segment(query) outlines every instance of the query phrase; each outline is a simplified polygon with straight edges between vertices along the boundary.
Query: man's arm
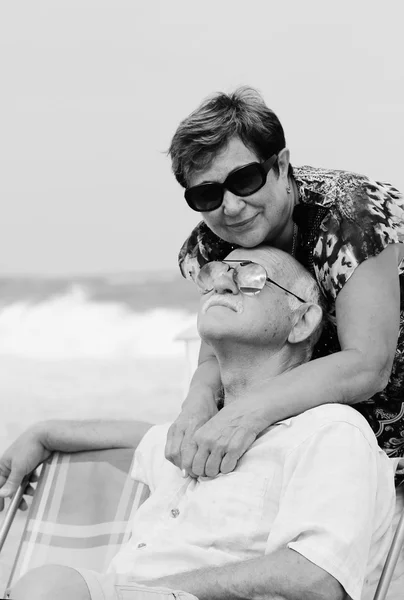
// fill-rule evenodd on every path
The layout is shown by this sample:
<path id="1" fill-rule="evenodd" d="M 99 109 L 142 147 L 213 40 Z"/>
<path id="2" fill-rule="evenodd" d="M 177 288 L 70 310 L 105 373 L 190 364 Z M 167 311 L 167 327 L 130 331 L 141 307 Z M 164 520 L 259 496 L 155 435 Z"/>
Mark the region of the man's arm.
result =
<path id="1" fill-rule="evenodd" d="M 133 420 L 89 420 L 54 420 L 46 421 L 34 426 L 41 441 L 49 451 L 73 452 L 89 450 L 98 450 L 112 448 L 135 448 L 152 424 Z"/>
<path id="2" fill-rule="evenodd" d="M 0 459 L 0 511 L 4 506 L 4 498 L 14 493 L 24 477 L 33 471 L 36 467 L 47 459 L 53 451 L 72 452 L 113 448 L 135 448 L 151 425 L 140 421 L 94 420 L 75 421 L 71 420 L 51 420 L 38 423 L 28 429 L 8 448 Z M 27 507 L 23 501 L 22 508 Z"/>
<path id="3" fill-rule="evenodd" d="M 165 586 L 174 589 L 179 589 L 195 595 L 200 600 L 240 600 L 244 599 L 259 600 L 343 600 L 346 596 L 344 589 L 337 580 L 328 573 L 305 558 L 295 551 L 285 548 L 274 553 L 255 559 L 230 564 L 215 568 L 209 568 L 171 576 L 148 582 L 151 585 Z"/>

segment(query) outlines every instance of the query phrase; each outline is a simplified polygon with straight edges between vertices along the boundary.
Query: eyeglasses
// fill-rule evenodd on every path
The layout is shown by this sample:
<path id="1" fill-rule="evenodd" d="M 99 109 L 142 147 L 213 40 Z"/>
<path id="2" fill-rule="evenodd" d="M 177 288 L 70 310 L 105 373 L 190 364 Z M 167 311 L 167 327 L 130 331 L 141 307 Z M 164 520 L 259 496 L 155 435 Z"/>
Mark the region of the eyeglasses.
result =
<path id="1" fill-rule="evenodd" d="M 233 279 L 239 291 L 244 294 L 250 296 L 257 295 L 264 287 L 267 282 L 271 283 L 294 297 L 300 301 L 305 303 L 306 301 L 289 290 L 269 278 L 267 272 L 263 266 L 251 261 L 226 260 L 224 261 L 212 261 L 205 264 L 201 269 L 197 277 L 195 282 L 199 290 L 202 294 L 206 294 L 214 289 L 214 282 L 215 278 L 233 269 Z M 235 268 L 226 263 L 239 263 Z"/>
<path id="2" fill-rule="evenodd" d="M 256 192 L 264 186 L 266 182 L 268 173 L 273 167 L 277 159 L 277 155 L 275 154 L 262 163 L 255 162 L 247 164 L 232 171 L 227 177 L 223 183 L 213 182 L 209 182 L 194 186 L 187 189 L 184 194 L 186 200 L 191 209 L 200 212 L 207 212 L 215 210 L 223 203 L 224 194 L 225 188 L 240 197 L 246 197 Z"/>

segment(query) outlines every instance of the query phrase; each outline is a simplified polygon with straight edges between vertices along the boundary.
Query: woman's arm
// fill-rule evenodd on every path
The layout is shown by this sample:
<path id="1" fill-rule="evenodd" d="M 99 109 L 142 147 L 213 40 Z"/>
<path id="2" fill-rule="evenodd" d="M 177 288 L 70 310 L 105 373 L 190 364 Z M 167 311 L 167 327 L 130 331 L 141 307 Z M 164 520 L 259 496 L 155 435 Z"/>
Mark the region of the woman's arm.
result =
<path id="1" fill-rule="evenodd" d="M 188 472 L 192 472 L 192 462 L 197 449 L 194 439 L 195 432 L 218 412 L 217 403 L 221 386 L 220 374 L 218 362 L 210 346 L 206 343 L 202 342 L 199 355 L 198 366 L 192 378 L 189 391 L 182 407 L 181 413 L 169 428 L 165 450 L 165 455 L 172 463 Z"/>
<path id="2" fill-rule="evenodd" d="M 358 266 L 338 296 L 336 304 L 337 326 L 341 348 L 340 352 L 304 364 L 275 378 L 250 394 L 249 399 L 249 412 L 245 414 L 245 404 L 233 401 L 196 432 L 193 439 L 196 449 L 191 456 L 185 456 L 184 460 L 191 465 L 194 475 L 216 476 L 219 471 L 226 473 L 234 469 L 238 460 L 262 430 L 274 423 L 322 404 L 336 402 L 353 404 L 367 399 L 387 385 L 397 343 L 400 307 L 400 296 L 397 263 L 397 247 L 390 245 L 376 257 L 369 258 Z"/>

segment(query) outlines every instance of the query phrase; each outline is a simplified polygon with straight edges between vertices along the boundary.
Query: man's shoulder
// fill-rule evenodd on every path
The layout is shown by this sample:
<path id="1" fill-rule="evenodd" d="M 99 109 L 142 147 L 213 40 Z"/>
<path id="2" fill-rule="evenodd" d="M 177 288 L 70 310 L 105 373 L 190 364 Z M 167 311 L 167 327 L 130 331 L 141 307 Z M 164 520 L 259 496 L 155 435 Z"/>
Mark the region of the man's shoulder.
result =
<path id="1" fill-rule="evenodd" d="M 167 423 L 154 425 L 148 429 L 138 446 L 142 451 L 149 450 L 157 450 L 162 447 L 164 448 L 167 435 L 171 422 Z"/>
<path id="2" fill-rule="evenodd" d="M 365 418 L 360 413 L 350 406 L 335 403 L 331 404 L 325 404 L 311 409 L 301 414 L 281 422 L 279 425 L 285 426 L 285 434 L 288 430 L 288 437 L 293 438 L 293 446 L 298 445 L 326 428 L 332 427 L 333 430 L 340 429 L 345 432 L 350 431 L 359 431 L 361 435 L 373 449 L 377 449 L 377 442 L 373 432 Z"/>
<path id="3" fill-rule="evenodd" d="M 170 423 L 166 424 L 152 426 L 145 434 L 136 449 L 132 471 L 131 475 L 133 479 L 139 480 L 149 486 L 153 492 L 161 478 L 161 475 L 168 465 L 173 466 L 165 458 L 165 444 L 168 430 Z"/>

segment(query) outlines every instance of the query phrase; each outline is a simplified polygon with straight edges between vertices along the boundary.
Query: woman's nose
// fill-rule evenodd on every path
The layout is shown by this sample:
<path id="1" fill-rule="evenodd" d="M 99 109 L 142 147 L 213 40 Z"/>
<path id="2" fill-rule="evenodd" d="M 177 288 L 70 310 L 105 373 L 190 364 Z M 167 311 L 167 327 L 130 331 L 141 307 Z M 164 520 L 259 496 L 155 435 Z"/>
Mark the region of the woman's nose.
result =
<path id="1" fill-rule="evenodd" d="M 236 216 L 242 211 L 246 204 L 243 198 L 241 198 L 233 193 L 226 189 L 224 192 L 223 203 L 223 210 L 226 215 L 231 216 Z"/>
<path id="2" fill-rule="evenodd" d="M 234 280 L 234 269 L 229 267 L 228 271 L 219 274 L 214 277 L 213 284 L 213 292 L 220 294 L 238 294 L 239 292 L 238 288 Z"/>

